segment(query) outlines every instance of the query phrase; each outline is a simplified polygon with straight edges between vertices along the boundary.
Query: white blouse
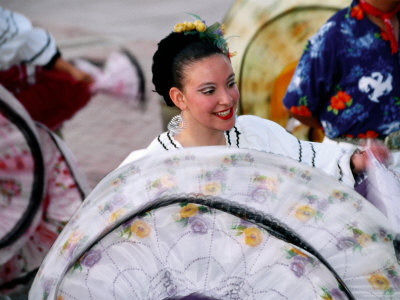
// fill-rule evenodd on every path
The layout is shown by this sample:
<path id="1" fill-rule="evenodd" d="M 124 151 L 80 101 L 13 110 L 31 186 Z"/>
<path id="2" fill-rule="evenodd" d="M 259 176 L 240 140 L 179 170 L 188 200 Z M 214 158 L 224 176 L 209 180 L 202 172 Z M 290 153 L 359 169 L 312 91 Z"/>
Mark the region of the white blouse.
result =
<path id="1" fill-rule="evenodd" d="M 238 116 L 234 127 L 230 130 L 225 132 L 226 143 L 228 147 L 232 147 L 256 150 L 281 155 L 320 169 L 333 176 L 338 180 L 352 187 L 354 186 L 354 179 L 350 167 L 350 158 L 356 147 L 347 148 L 343 148 L 338 145 L 312 142 L 299 140 L 278 124 L 274 122 L 255 116 L 248 115 Z M 181 144 L 168 131 L 158 135 L 146 149 L 134 151 L 122 162 L 121 166 L 146 155 L 152 154 L 158 151 L 168 151 L 183 148 Z"/>

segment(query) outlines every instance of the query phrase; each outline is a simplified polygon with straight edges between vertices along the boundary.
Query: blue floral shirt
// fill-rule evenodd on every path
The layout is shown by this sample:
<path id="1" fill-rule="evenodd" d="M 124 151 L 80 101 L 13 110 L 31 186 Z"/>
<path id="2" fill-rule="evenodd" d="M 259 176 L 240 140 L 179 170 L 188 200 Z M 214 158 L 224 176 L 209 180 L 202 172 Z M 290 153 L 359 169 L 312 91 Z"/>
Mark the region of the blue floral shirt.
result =
<path id="1" fill-rule="evenodd" d="M 330 138 L 340 137 L 363 138 L 383 138 L 392 132 L 400 130 L 400 57 L 399 52 L 392 54 L 390 44 L 385 33 L 365 16 L 359 7 L 357 1 L 353 1 L 351 6 L 338 12 L 330 18 L 308 42 L 284 97 L 283 103 L 293 113 L 304 116 L 314 116 L 319 118 L 323 127 L 325 135 Z"/>

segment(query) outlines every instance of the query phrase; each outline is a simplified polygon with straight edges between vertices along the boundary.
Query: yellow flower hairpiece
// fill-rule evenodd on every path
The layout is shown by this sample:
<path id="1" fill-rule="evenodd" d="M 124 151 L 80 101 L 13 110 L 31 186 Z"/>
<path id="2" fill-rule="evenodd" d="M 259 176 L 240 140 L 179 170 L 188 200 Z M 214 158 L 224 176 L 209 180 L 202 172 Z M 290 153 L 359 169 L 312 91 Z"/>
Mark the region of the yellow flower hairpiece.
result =
<path id="1" fill-rule="evenodd" d="M 207 27 L 206 27 L 205 23 L 201 22 L 203 21 L 197 20 L 194 23 L 195 27 L 198 32 L 202 32 L 206 31 Z"/>
<path id="2" fill-rule="evenodd" d="M 224 37 L 224 33 L 225 29 L 224 25 L 217 22 L 208 27 L 207 27 L 205 23 L 199 16 L 194 14 L 189 14 L 197 19 L 193 22 L 188 22 L 186 21 L 182 23 L 177 23 L 174 27 L 174 31 L 178 33 L 190 34 L 194 34 L 198 33 L 200 38 L 201 39 L 205 38 L 212 43 L 222 50 L 222 52 L 226 54 L 229 58 L 234 56 L 237 52 L 231 53 L 228 48 L 226 40 Z"/>
<path id="3" fill-rule="evenodd" d="M 183 32 L 196 30 L 198 32 L 205 32 L 207 28 L 205 24 L 200 20 L 196 20 L 194 23 L 192 22 L 177 23 L 174 27 L 174 31 L 178 33 L 182 33 Z"/>

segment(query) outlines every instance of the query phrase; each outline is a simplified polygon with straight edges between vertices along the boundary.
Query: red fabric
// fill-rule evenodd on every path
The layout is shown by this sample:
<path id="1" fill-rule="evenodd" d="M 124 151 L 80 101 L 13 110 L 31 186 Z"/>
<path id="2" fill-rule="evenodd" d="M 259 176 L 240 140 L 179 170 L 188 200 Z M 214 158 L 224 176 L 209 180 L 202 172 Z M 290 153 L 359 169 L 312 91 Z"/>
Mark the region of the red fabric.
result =
<path id="1" fill-rule="evenodd" d="M 70 74 L 55 70 L 48 70 L 38 67 L 36 69 L 33 84 L 29 83 L 25 66 L 21 65 L 12 67 L 6 71 L 0 72 L 0 83 L 18 99 L 30 114 L 33 120 L 43 123 L 48 127 L 53 130 L 57 129 L 65 121 L 71 118 L 74 114 L 88 103 L 91 97 L 90 87 L 87 83 L 79 82 L 74 79 Z"/>
<path id="2" fill-rule="evenodd" d="M 383 20 L 383 21 L 385 25 L 387 35 L 388 34 L 390 41 L 391 45 L 392 53 L 397 53 L 398 49 L 398 45 L 395 38 L 395 35 L 393 26 L 391 22 L 391 18 L 400 10 L 400 2 L 391 12 L 385 13 L 381 11 L 369 4 L 363 0 L 359 0 L 359 4 L 361 8 L 365 13 L 378 17 Z"/>

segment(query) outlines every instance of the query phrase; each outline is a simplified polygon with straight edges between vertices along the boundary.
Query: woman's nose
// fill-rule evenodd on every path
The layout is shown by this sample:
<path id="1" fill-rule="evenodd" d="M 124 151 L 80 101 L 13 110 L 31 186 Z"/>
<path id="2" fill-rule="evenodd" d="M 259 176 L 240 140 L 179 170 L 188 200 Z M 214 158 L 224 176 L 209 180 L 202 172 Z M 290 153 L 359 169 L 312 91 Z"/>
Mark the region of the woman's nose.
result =
<path id="1" fill-rule="evenodd" d="M 230 91 L 224 90 L 220 97 L 220 104 L 227 105 L 231 105 L 233 101 L 233 97 L 232 96 L 229 92 Z"/>

